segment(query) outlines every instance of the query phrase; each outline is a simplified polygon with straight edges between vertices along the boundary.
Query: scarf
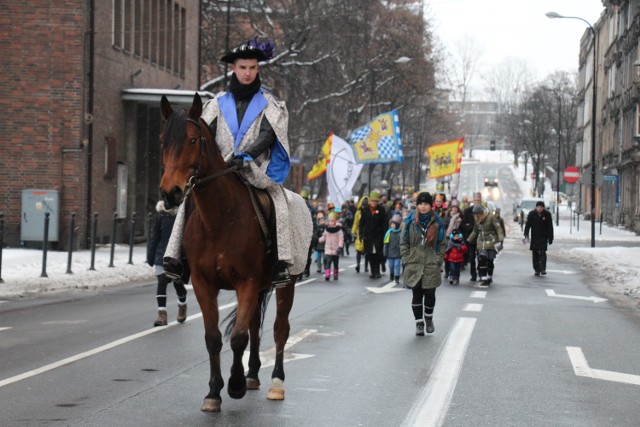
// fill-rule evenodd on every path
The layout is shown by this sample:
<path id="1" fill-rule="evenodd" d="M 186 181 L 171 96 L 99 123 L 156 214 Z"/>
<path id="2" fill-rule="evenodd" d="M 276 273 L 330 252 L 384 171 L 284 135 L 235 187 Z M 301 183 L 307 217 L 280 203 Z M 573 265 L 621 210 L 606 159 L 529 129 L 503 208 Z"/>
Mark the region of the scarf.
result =
<path id="1" fill-rule="evenodd" d="M 260 74 L 256 75 L 256 79 L 251 83 L 247 85 L 241 84 L 234 73 L 233 73 L 230 80 L 229 91 L 233 94 L 236 101 L 250 100 L 253 96 L 261 87 L 261 83 Z"/>

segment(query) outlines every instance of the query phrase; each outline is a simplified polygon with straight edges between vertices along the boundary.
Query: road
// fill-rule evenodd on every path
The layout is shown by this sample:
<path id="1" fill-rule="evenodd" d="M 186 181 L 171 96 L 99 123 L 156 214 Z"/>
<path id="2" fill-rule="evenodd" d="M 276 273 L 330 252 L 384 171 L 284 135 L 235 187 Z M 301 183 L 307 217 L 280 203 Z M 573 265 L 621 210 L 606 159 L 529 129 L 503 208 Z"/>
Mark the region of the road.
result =
<path id="1" fill-rule="evenodd" d="M 326 282 L 316 273 L 298 285 L 291 320 L 292 345 L 287 349 L 285 402 L 272 402 L 265 399 L 271 367 L 262 367 L 262 390 L 250 392 L 241 400 L 230 399 L 223 390 L 222 412 L 215 414 L 199 412 L 209 376 L 202 323 L 193 294 L 189 292 L 189 318 L 185 324 L 152 329 L 155 316 L 154 284 L 136 284 L 100 291 L 78 291 L 0 304 L 0 326 L 12 328 L 0 331 L 0 410 L 3 426 L 51 425 L 56 426 L 240 426 L 372 426 L 427 425 L 463 426 L 602 425 L 635 426 L 640 416 L 637 398 L 640 392 L 640 322 L 635 311 L 617 305 L 595 292 L 593 278 L 578 266 L 560 261 L 550 252 L 547 277 L 533 277 L 529 251 L 513 236 L 496 262 L 494 281 L 490 288 L 479 288 L 464 270 L 460 286 L 442 285 L 437 292 L 434 335 L 415 337 L 409 291 L 353 271 L 354 255 L 341 259 L 341 280 Z M 266 319 L 262 345 L 266 361 L 272 345 L 273 301 Z M 221 360 L 226 381 L 232 357 L 226 342 Z M 219 301 L 226 313 L 235 301 L 232 293 L 224 292 Z M 170 318 L 175 318 L 175 295 L 169 291 Z M 500 174 L 501 186 L 509 181 Z"/>

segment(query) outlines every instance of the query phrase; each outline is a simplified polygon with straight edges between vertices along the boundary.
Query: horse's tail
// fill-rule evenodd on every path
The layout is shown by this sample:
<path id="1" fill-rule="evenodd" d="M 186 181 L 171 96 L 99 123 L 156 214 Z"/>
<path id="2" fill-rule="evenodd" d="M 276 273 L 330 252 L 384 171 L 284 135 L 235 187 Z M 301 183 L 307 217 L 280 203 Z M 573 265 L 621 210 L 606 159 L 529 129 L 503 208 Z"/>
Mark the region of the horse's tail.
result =
<path id="1" fill-rule="evenodd" d="M 261 290 L 259 295 L 258 304 L 260 308 L 260 331 L 262 328 L 266 312 L 271 295 L 272 295 L 273 287 L 271 287 L 268 289 Z M 227 338 L 230 336 L 232 331 L 235 326 L 237 319 L 238 308 L 237 307 L 232 311 L 223 319 L 222 324 L 224 328 L 224 337 Z"/>

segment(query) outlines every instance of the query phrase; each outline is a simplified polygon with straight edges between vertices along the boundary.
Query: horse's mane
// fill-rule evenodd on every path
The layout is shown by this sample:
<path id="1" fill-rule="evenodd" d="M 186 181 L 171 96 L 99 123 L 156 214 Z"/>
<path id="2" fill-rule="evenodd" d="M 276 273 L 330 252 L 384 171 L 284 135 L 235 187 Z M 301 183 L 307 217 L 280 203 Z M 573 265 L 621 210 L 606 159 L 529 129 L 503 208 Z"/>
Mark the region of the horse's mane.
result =
<path id="1" fill-rule="evenodd" d="M 185 109 L 180 109 L 174 111 L 166 122 L 163 133 L 163 140 L 166 147 L 181 147 L 186 136 L 187 110 Z"/>

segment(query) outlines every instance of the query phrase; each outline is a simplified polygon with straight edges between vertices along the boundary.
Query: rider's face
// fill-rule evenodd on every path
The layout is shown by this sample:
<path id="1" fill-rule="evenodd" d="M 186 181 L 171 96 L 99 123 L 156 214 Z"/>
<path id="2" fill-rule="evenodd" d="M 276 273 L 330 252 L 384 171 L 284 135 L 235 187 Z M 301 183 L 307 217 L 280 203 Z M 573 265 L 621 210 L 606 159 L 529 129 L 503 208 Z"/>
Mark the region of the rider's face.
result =
<path id="1" fill-rule="evenodd" d="M 258 63 L 257 59 L 237 59 L 231 66 L 232 71 L 235 73 L 238 80 L 241 84 L 246 85 L 253 83 L 260 69 Z"/>

